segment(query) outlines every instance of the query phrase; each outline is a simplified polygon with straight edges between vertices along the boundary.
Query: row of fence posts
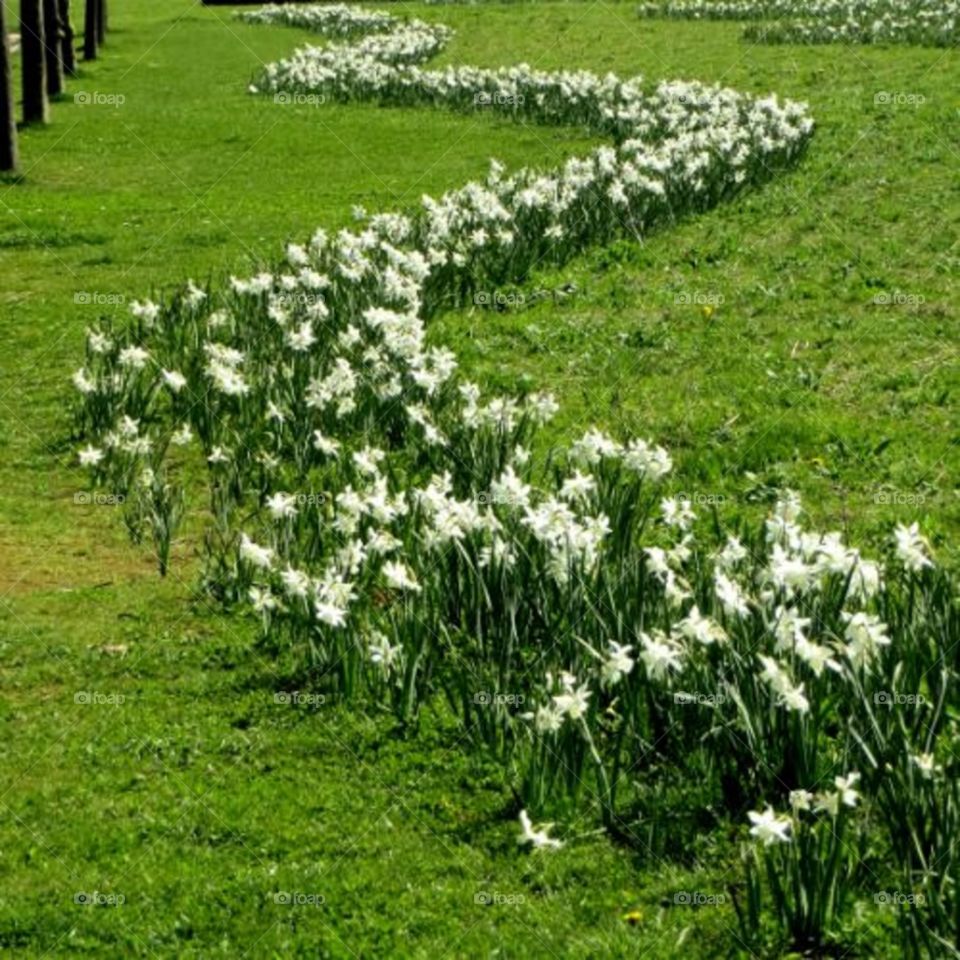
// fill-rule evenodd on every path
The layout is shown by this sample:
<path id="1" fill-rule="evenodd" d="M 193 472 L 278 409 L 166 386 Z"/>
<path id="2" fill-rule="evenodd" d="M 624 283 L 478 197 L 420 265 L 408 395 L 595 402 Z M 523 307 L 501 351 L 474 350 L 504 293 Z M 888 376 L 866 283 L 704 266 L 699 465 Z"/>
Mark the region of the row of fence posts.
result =
<path id="1" fill-rule="evenodd" d="M 70 0 L 20 0 L 20 54 L 22 77 L 22 124 L 44 124 L 49 122 L 49 101 L 63 92 L 66 78 L 76 74 L 75 38 L 70 19 Z M 5 15 L 4 0 L 0 0 L 0 172 L 16 172 L 19 166 L 10 35 Z M 107 25 L 107 0 L 84 0 L 83 59 L 94 60 L 105 37 Z"/>

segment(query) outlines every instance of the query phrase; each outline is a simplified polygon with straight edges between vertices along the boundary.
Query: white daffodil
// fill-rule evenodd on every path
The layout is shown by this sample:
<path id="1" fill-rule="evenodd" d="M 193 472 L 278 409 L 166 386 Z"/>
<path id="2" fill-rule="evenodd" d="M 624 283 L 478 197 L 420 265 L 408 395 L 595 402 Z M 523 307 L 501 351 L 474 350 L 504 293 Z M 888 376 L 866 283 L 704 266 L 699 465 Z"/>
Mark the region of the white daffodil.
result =
<path id="1" fill-rule="evenodd" d="M 86 396 L 93 394 L 97 391 L 97 385 L 95 381 L 91 379 L 89 375 L 85 369 L 81 368 L 74 372 L 71 379 L 74 386 L 78 392 Z"/>
<path id="2" fill-rule="evenodd" d="M 252 541 L 247 534 L 243 533 L 240 540 L 239 555 L 242 560 L 254 567 L 268 569 L 272 566 L 274 555 L 274 550 L 259 545 Z"/>
<path id="3" fill-rule="evenodd" d="M 837 792 L 840 797 L 841 801 L 845 806 L 852 807 L 856 806 L 859 799 L 859 794 L 855 788 L 860 779 L 860 774 L 856 772 L 852 772 L 845 776 L 836 776 L 834 782 Z"/>
<path id="4" fill-rule="evenodd" d="M 652 447 L 647 441 L 637 438 L 628 442 L 623 450 L 623 464 L 629 470 L 647 478 L 655 482 L 660 480 L 672 470 L 672 462 L 668 452 L 662 447 Z"/>
<path id="5" fill-rule="evenodd" d="M 255 611 L 262 614 L 278 608 L 277 600 L 269 589 L 254 585 L 249 590 L 248 597 Z"/>
<path id="6" fill-rule="evenodd" d="M 519 817 L 521 828 L 521 834 L 518 841 L 521 845 L 528 845 L 537 850 L 544 849 L 558 849 L 563 846 L 562 841 L 549 837 L 548 832 L 553 824 L 542 824 L 539 829 L 535 829 L 526 810 L 521 810 Z"/>
<path id="7" fill-rule="evenodd" d="M 574 502 L 586 501 L 596 488 L 596 482 L 591 475 L 582 473 L 576 469 L 573 474 L 564 480 L 559 495 L 563 499 Z"/>
<path id="8" fill-rule="evenodd" d="M 170 442 L 175 446 L 185 446 L 191 443 L 193 437 L 193 433 L 189 424 L 184 424 L 171 434 Z"/>
<path id="9" fill-rule="evenodd" d="M 517 475 L 512 466 L 508 465 L 499 478 L 491 484 L 491 498 L 494 504 L 501 505 L 526 508 L 530 505 L 531 487 L 523 482 Z"/>
<path id="10" fill-rule="evenodd" d="M 743 619 L 749 616 L 748 597 L 736 582 L 718 570 L 715 574 L 715 594 L 725 613 L 729 616 Z"/>
<path id="11" fill-rule="evenodd" d="M 782 842 L 789 842 L 792 820 L 788 817 L 777 815 L 771 806 L 767 806 L 763 812 L 752 811 L 747 814 L 752 825 L 748 833 L 767 846 Z"/>
<path id="12" fill-rule="evenodd" d="M 668 561 L 666 551 L 658 547 L 647 547 L 643 551 L 647 559 L 647 566 L 652 575 L 656 576 L 662 580 L 666 578 L 671 572 Z"/>
<path id="13" fill-rule="evenodd" d="M 896 555 L 908 570 L 918 573 L 927 568 L 932 568 L 933 564 L 927 554 L 928 548 L 927 542 L 919 532 L 919 526 L 916 522 L 907 527 L 900 523 L 895 530 Z"/>
<path id="14" fill-rule="evenodd" d="M 575 462 L 587 465 L 594 465 L 598 463 L 604 458 L 610 458 L 618 456 L 621 450 L 621 446 L 599 430 L 594 429 L 586 432 L 581 439 L 575 442 L 570 449 L 571 459 Z"/>
<path id="15" fill-rule="evenodd" d="M 696 517 L 690 506 L 689 501 L 672 498 L 666 498 L 661 501 L 661 509 L 664 521 L 667 525 L 685 531 L 689 529 Z"/>
<path id="16" fill-rule="evenodd" d="M 640 658 L 643 662 L 649 678 L 655 681 L 659 681 L 669 678 L 670 671 L 679 672 L 683 669 L 683 651 L 678 645 L 659 632 L 655 632 L 652 637 L 642 632 L 640 636 L 642 649 L 640 653 Z"/>
<path id="17" fill-rule="evenodd" d="M 386 675 L 390 674 L 402 657 L 402 644 L 391 645 L 387 637 L 382 632 L 376 631 L 371 634 L 368 646 L 368 653 L 372 664 L 377 667 Z"/>
<path id="18" fill-rule="evenodd" d="M 822 675 L 824 668 L 828 668 L 836 672 L 840 671 L 840 665 L 832 657 L 832 649 L 803 639 L 796 643 L 795 652 L 799 659 L 805 663 L 818 678 Z"/>
<path id="19" fill-rule="evenodd" d="M 578 686 L 576 678 L 569 674 L 564 674 L 562 679 L 563 693 L 553 695 L 552 699 L 557 712 L 575 721 L 584 717 L 587 712 L 591 695 L 588 684 L 584 683 Z"/>
<path id="20" fill-rule="evenodd" d="M 723 571 L 729 571 L 742 562 L 749 555 L 747 550 L 738 537 L 729 536 L 723 549 L 717 554 L 717 563 L 719 568 Z"/>
<path id="21" fill-rule="evenodd" d="M 803 684 L 795 685 L 787 671 L 774 659 L 760 654 L 758 658 L 762 667 L 761 678 L 774 692 L 778 697 L 780 703 L 788 709 L 803 713 L 808 712 L 810 706 L 805 694 Z"/>
<path id="22" fill-rule="evenodd" d="M 144 349 L 135 345 L 131 345 L 122 349 L 118 356 L 118 362 L 121 367 L 137 370 L 143 369 L 146 365 L 150 358 L 150 354 Z"/>
<path id="23" fill-rule="evenodd" d="M 340 443 L 333 439 L 327 437 L 319 430 L 315 430 L 313 436 L 313 447 L 325 455 L 333 458 L 337 457 L 340 447 Z"/>
<path id="24" fill-rule="evenodd" d="M 676 623 L 676 630 L 681 636 L 690 641 L 709 646 L 717 642 L 721 643 L 727 641 L 727 635 L 721 626 L 710 618 L 701 615 L 698 606 L 694 604 L 685 618 Z"/>
<path id="25" fill-rule="evenodd" d="M 534 421 L 541 425 L 548 423 L 559 410 L 559 405 L 551 393 L 534 393 L 527 398 L 526 405 Z"/>
<path id="26" fill-rule="evenodd" d="M 876 659 L 881 648 L 892 643 L 886 632 L 888 628 L 876 616 L 862 612 L 853 614 L 847 613 L 842 614 L 845 624 L 845 638 L 847 642 L 843 652 L 855 666 L 869 665 Z"/>
<path id="27" fill-rule="evenodd" d="M 524 718 L 532 720 L 538 734 L 555 733 L 561 729 L 567 714 L 555 704 L 551 705 L 544 704 L 539 706 L 534 714 L 527 714 Z"/>
<path id="28" fill-rule="evenodd" d="M 314 606 L 314 611 L 316 619 L 323 624 L 336 628 L 344 627 L 346 620 L 346 610 L 338 604 L 323 600 L 318 599 Z"/>
<path id="29" fill-rule="evenodd" d="M 382 571 L 389 586 L 395 589 L 419 594 L 422 588 L 415 577 L 403 562 L 389 560 L 384 563 Z"/>
<path id="30" fill-rule="evenodd" d="M 773 630 L 776 642 L 775 646 L 778 652 L 789 651 L 793 650 L 798 644 L 807 642 L 806 631 L 810 628 L 811 620 L 800 616 L 794 607 L 785 607 L 781 605 L 776 608 L 774 615 L 775 620 Z"/>
<path id="31" fill-rule="evenodd" d="M 280 574 L 280 578 L 283 584 L 284 591 L 288 597 L 298 599 L 306 599 L 310 591 L 311 583 L 309 576 L 304 572 L 293 568 L 288 565 Z"/>
<path id="32" fill-rule="evenodd" d="M 100 331 L 87 330 L 87 341 L 88 347 L 92 353 L 100 355 L 106 354 L 113 348 L 113 341 L 104 333 Z"/>
<path id="33" fill-rule="evenodd" d="M 179 393 L 187 383 L 186 379 L 179 371 L 162 369 L 162 377 L 165 384 L 172 392 Z"/>
<path id="34" fill-rule="evenodd" d="M 624 645 L 611 641 L 610 646 L 604 659 L 601 671 L 602 680 L 605 686 L 614 686 L 625 676 L 630 674 L 634 666 L 635 662 L 631 654 L 633 646 Z"/>
<path id="35" fill-rule="evenodd" d="M 136 318 L 142 320 L 147 328 L 153 327 L 160 314 L 160 307 L 151 301 L 133 301 L 130 306 L 130 312 Z"/>
<path id="36" fill-rule="evenodd" d="M 933 753 L 923 753 L 918 755 L 912 755 L 910 759 L 912 764 L 917 767 L 921 775 L 925 779 L 930 779 L 943 772 L 942 766 L 936 763 Z"/>
<path id="37" fill-rule="evenodd" d="M 353 452 L 351 459 L 353 463 L 356 467 L 364 476 L 375 477 L 379 475 L 379 464 L 383 461 L 385 454 L 383 450 L 367 447 L 362 450 Z"/>
<path id="38" fill-rule="evenodd" d="M 192 279 L 188 280 L 186 290 L 184 296 L 184 300 L 187 305 L 192 308 L 196 308 L 207 298 L 207 294 L 194 283 Z"/>
<path id="39" fill-rule="evenodd" d="M 265 504 L 272 520 L 279 520 L 288 519 L 296 516 L 298 509 L 298 496 L 282 492 L 276 492 L 266 499 Z"/>
<path id="40" fill-rule="evenodd" d="M 98 465 L 103 460 L 105 455 L 103 450 L 96 448 L 89 444 L 86 448 L 81 449 L 78 453 L 79 462 L 81 466 L 89 467 Z"/>
<path id="41" fill-rule="evenodd" d="M 815 798 L 815 809 L 834 817 L 839 815 L 841 805 L 852 808 L 856 806 L 859 799 L 859 794 L 854 788 L 860 777 L 859 773 L 853 772 L 845 777 L 839 776 L 834 778 L 834 790 L 820 792 Z"/>

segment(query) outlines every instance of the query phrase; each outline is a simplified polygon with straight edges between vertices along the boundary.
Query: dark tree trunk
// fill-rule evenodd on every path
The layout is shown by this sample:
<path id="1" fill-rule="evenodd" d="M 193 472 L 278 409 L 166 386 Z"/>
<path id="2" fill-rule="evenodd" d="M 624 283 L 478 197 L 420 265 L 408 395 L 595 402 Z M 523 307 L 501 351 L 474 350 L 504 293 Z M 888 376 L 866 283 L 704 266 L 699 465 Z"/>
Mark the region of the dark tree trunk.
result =
<path id="1" fill-rule="evenodd" d="M 21 0 L 20 6 L 21 14 L 21 52 L 23 115 L 25 123 L 46 123 L 48 119 L 48 111 L 45 50 L 42 0 Z"/>
<path id="2" fill-rule="evenodd" d="M 97 58 L 98 38 L 98 16 L 99 0 L 86 0 L 85 6 L 84 29 L 84 60 L 93 60 Z"/>
<path id="3" fill-rule="evenodd" d="M 107 0 L 98 0 L 97 19 L 97 28 L 98 44 L 102 45 L 105 41 L 107 28 Z"/>
<path id="4" fill-rule="evenodd" d="M 69 0 L 58 0 L 58 9 L 61 32 L 61 57 L 64 70 L 67 75 L 72 76 L 76 74 L 76 64 L 74 46 L 74 34 L 70 19 Z"/>
<path id="5" fill-rule="evenodd" d="M 18 166 L 18 155 L 16 125 L 14 111 L 14 101 L 9 36 L 4 14 L 4 4 L 0 1 L 0 171 L 15 171 Z"/>
<path id="6" fill-rule="evenodd" d="M 62 92 L 64 81 L 63 65 L 61 57 L 61 46 L 60 23 L 58 0 L 43 0 L 44 33 L 47 80 L 47 92 L 49 96 L 56 96 Z"/>

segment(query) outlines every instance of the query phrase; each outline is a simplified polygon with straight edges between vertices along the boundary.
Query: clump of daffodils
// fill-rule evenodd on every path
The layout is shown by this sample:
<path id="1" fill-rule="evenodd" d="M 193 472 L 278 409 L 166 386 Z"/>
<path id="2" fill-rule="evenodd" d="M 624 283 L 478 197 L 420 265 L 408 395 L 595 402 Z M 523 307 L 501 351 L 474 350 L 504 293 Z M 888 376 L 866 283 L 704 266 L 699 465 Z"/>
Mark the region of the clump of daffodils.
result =
<path id="1" fill-rule="evenodd" d="M 930 46 L 953 46 L 960 36 L 957 5 L 951 0 L 662 0 L 642 3 L 638 11 L 641 17 L 662 17 L 678 19 L 751 21 L 743 36 L 752 42 L 808 44 L 844 43 L 851 44 L 894 43 Z"/>

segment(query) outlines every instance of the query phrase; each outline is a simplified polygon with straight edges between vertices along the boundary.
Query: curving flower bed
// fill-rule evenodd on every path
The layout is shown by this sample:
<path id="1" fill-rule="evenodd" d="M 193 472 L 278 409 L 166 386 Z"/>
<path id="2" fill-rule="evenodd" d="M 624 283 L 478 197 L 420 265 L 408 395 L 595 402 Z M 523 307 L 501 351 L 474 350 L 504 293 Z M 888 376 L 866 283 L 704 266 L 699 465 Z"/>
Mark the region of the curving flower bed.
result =
<path id="1" fill-rule="evenodd" d="M 928 46 L 953 46 L 960 42 L 960 2 L 956 0 L 664 0 L 658 3 L 644 2 L 638 9 L 640 17 L 704 20 L 771 21 L 763 24 L 751 23 L 744 32 L 744 39 L 757 42 L 808 44 L 848 43 L 859 44 L 904 44 Z"/>
<path id="2" fill-rule="evenodd" d="M 354 42 L 300 49 L 255 80 L 254 93 L 497 111 L 523 122 L 582 125 L 611 143 L 550 171 L 491 169 L 490 174 L 405 213 L 361 214 L 361 226 L 290 245 L 274 268 L 211 291 L 191 284 L 163 303 L 136 303 L 133 323 L 90 330 L 84 365 L 75 375 L 78 423 L 87 443 L 78 456 L 96 483 L 126 495 L 131 531 L 152 537 L 165 570 L 191 463 L 204 463 L 209 501 L 203 582 L 212 593 L 257 615 L 267 647 L 309 665 L 318 683 L 412 723 L 422 706 L 441 694 L 475 741 L 499 756 L 528 807 L 566 811 L 590 803 L 613 830 L 630 804 L 662 808 L 678 775 L 691 783 L 687 803 L 750 822 L 759 842 L 746 877 L 758 899 L 761 860 L 812 888 L 797 909 L 780 917 L 795 939 L 833 919 L 840 906 L 823 891 L 852 883 L 844 847 L 811 879 L 812 850 L 864 830 L 858 790 L 872 797 L 893 844 L 949 787 L 938 771 L 939 739 L 954 736 L 954 720 L 931 700 L 911 724 L 875 706 L 877 694 L 929 688 L 935 666 L 955 680 L 956 658 L 942 653 L 960 640 L 951 582 L 934 568 L 918 528 L 900 528 L 889 556 L 875 563 L 835 533 L 804 530 L 796 497 L 785 493 L 762 529 L 726 529 L 665 492 L 672 464 L 667 450 L 644 439 L 614 439 L 595 429 L 545 458 L 534 454 L 536 432 L 557 410 L 550 395 L 488 396 L 460 375 L 453 352 L 427 342 L 425 321 L 482 286 L 526 278 L 539 262 L 560 262 L 620 234 L 641 234 L 753 187 L 799 159 L 814 130 L 805 106 L 704 85 L 530 69 L 422 68 L 451 36 L 446 28 L 348 8 L 283 6 L 245 15 L 250 21 L 291 23 Z M 955 896 L 941 871 L 919 872 L 931 898 Z M 523 839 L 539 848 L 559 845 L 523 815 Z M 913 809 L 884 800 L 892 782 L 902 782 Z M 916 879 L 919 844 L 905 844 L 904 867 Z M 907 789 L 922 770 L 926 792 Z"/>

